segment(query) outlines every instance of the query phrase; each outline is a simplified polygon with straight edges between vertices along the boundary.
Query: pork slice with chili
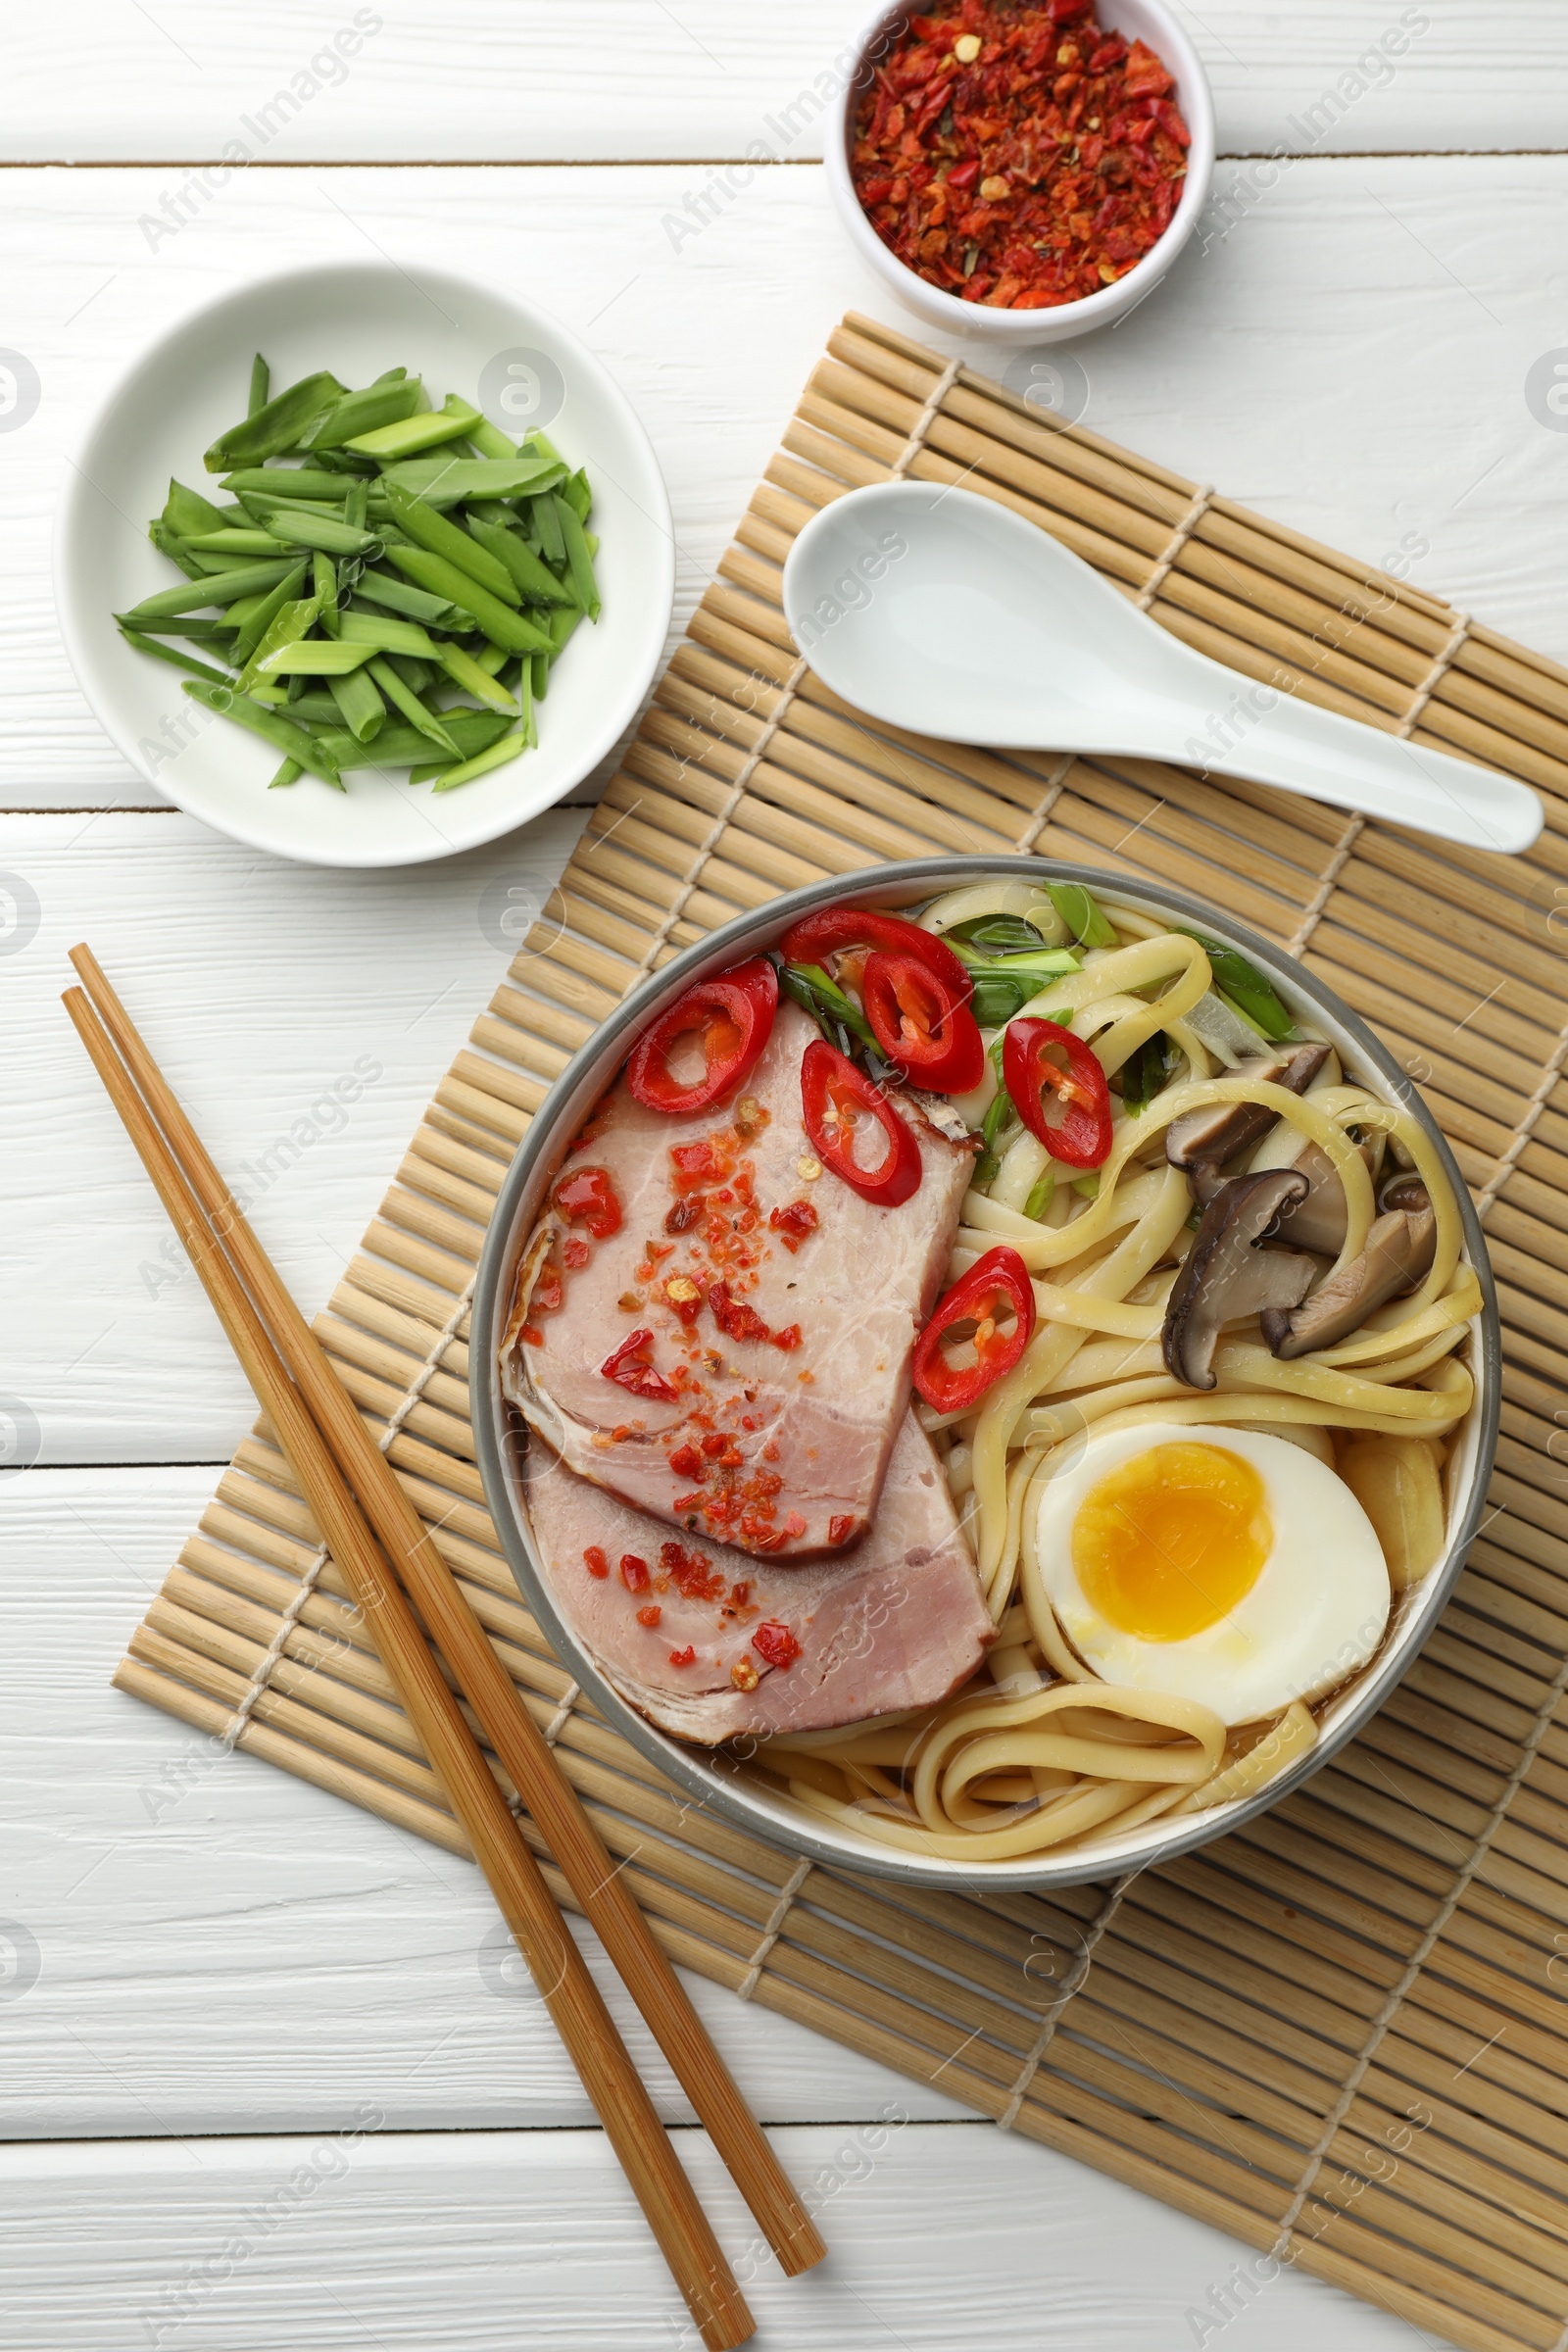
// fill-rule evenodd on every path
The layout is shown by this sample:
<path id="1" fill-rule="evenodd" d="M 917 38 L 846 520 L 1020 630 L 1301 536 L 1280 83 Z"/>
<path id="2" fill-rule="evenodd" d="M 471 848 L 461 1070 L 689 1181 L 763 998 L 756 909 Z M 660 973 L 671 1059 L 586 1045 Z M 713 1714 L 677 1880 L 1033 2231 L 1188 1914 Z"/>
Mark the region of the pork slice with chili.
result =
<path id="1" fill-rule="evenodd" d="M 908 1396 L 911 1346 L 941 1285 L 973 1163 L 973 1145 L 940 1130 L 941 1104 L 906 1093 L 892 1098 L 920 1152 L 919 1188 L 894 1208 L 864 1200 L 814 1155 L 802 1124 L 801 1062 L 817 1032 L 804 1011 L 781 1004 L 767 1048 L 739 1092 L 708 1111 L 671 1118 L 635 1102 L 623 1077 L 601 1102 L 565 1162 L 524 1259 L 503 1353 L 506 1392 L 574 1472 L 689 1535 L 781 1561 L 837 1552 L 865 1534 Z M 614 1207 L 595 1213 L 595 1188 L 608 1189 Z"/>
<path id="2" fill-rule="evenodd" d="M 537 1556 L 564 1618 L 608 1682 L 660 1727 L 685 1740 L 710 1745 L 740 1737 L 822 1729 L 938 1702 L 973 1674 L 995 1634 L 934 1450 L 909 1413 L 900 1424 L 872 1533 L 850 1554 L 790 1567 L 681 1535 L 574 1475 L 535 1438 L 528 1443 L 525 1487 Z"/>

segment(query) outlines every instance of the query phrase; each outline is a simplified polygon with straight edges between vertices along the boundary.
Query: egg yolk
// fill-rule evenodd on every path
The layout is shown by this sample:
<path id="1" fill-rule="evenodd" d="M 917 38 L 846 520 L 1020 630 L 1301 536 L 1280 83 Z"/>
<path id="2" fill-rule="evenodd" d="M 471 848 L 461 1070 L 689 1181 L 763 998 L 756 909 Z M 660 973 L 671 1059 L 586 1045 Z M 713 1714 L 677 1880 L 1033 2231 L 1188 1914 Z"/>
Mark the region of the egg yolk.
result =
<path id="1" fill-rule="evenodd" d="M 1089 1604 L 1112 1627 L 1151 1642 L 1177 1642 L 1217 1624 L 1250 1591 L 1271 1549 L 1273 1538 L 1262 1479 L 1249 1461 L 1224 1447 L 1169 1442 L 1153 1446 L 1111 1471 L 1091 1489 L 1074 1516 L 1071 1558 L 1080 1589 Z"/>

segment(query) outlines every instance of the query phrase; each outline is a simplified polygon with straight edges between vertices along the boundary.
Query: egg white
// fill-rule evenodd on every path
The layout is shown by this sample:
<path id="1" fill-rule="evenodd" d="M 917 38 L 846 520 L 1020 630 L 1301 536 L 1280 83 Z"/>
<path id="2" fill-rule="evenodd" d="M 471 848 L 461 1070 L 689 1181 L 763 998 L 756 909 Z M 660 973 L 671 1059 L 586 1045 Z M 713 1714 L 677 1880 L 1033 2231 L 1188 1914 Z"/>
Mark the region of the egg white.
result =
<path id="1" fill-rule="evenodd" d="M 1037 1525 L 1037 1550 L 1045 1589 L 1073 1646 L 1097 1676 L 1108 1683 L 1180 1696 L 1208 1707 L 1228 1725 L 1250 1723 L 1328 1692 L 1371 1660 L 1383 1638 L 1392 1602 L 1388 1569 L 1372 1523 L 1350 1491 L 1331 1468 L 1287 1441 L 1248 1430 L 1150 1422 L 1095 1438 L 1043 1491 Z M 1227 1449 L 1252 1466 L 1262 1483 L 1274 1540 L 1252 1587 L 1227 1615 L 1202 1632 L 1172 1642 L 1149 1641 L 1110 1625 L 1088 1600 L 1073 1570 L 1072 1530 L 1080 1506 L 1101 1479 L 1146 1451 L 1167 1443 Z"/>

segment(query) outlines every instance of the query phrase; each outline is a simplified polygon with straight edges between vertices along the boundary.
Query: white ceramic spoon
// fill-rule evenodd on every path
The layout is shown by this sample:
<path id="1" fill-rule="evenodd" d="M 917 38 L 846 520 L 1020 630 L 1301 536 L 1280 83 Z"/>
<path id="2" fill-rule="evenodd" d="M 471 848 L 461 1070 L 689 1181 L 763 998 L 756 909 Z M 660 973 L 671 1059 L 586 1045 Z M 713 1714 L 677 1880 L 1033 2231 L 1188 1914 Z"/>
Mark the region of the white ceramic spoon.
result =
<path id="1" fill-rule="evenodd" d="M 1537 795 L 1505 775 L 1386 734 L 1259 684 L 1181 645 L 1055 539 L 997 503 L 957 488 L 898 481 L 851 492 L 813 517 L 797 538 L 784 570 L 784 609 L 808 663 L 837 695 L 870 716 L 933 737 L 981 745 L 1149 757 L 1237 775 L 1486 850 L 1519 853 L 1535 842 L 1544 818 Z"/>

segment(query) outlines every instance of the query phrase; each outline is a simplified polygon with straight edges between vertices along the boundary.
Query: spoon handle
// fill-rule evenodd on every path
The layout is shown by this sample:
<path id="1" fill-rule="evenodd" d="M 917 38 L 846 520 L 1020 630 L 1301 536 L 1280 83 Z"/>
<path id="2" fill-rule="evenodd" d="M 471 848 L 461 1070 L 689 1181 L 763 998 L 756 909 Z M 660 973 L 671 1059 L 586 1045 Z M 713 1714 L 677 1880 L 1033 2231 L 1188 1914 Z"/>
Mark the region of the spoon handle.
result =
<path id="1" fill-rule="evenodd" d="M 1232 672 L 1213 665 L 1229 691 L 1221 715 L 1211 721 L 1209 735 L 1189 735 L 1180 756 L 1213 772 L 1250 779 L 1439 836 L 1470 848 L 1502 853 L 1520 853 L 1535 843 L 1544 812 L 1534 791 L 1510 778 L 1423 745 L 1418 746 L 1283 694 L 1259 711 L 1255 705 L 1274 690 L 1254 686 L 1247 696 L 1234 691 L 1242 682 Z"/>

